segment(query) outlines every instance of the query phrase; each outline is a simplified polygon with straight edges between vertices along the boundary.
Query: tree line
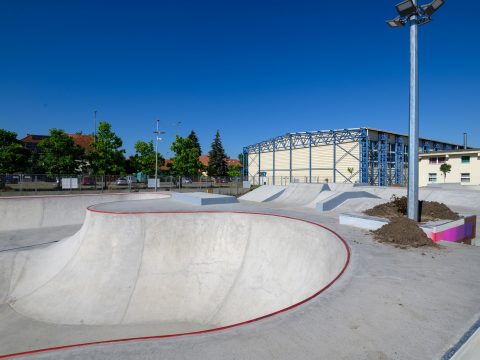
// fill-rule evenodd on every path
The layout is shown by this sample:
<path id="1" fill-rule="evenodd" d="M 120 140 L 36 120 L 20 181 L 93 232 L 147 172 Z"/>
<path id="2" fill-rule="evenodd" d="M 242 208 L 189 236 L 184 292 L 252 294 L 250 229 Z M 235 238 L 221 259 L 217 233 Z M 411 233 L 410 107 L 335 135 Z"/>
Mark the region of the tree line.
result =
<path id="1" fill-rule="evenodd" d="M 155 171 L 156 156 L 153 141 L 137 141 L 134 146 L 135 154 L 125 159 L 122 139 L 114 133 L 109 122 L 100 122 L 94 138 L 87 151 L 76 143 L 63 129 L 49 129 L 49 136 L 39 142 L 36 149 L 30 150 L 18 139 L 16 133 L 0 128 L 0 174 L 29 173 L 54 175 L 65 174 L 85 174 L 94 175 L 142 173 L 146 175 L 152 175 Z M 160 174 L 187 177 L 195 177 L 206 171 L 208 175 L 213 177 L 240 176 L 240 168 L 238 164 L 228 165 L 225 151 L 222 144 L 219 131 L 217 130 L 209 152 L 209 161 L 206 167 L 200 162 L 201 149 L 197 134 L 193 130 L 186 138 L 177 135 L 170 148 L 174 154 L 171 160 Z M 158 152 L 158 171 L 165 163 L 164 157 Z"/>

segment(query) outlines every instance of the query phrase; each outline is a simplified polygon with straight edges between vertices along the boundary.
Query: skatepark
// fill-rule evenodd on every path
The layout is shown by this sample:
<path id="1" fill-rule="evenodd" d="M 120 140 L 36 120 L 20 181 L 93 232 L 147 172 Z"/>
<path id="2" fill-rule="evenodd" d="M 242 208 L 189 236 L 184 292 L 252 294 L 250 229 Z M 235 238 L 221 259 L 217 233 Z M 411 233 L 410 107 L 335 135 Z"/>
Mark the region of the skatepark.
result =
<path id="1" fill-rule="evenodd" d="M 480 247 L 442 241 L 439 248 L 413 248 L 405 250 L 376 242 L 367 230 L 339 224 L 339 214 L 350 211 L 361 211 L 389 200 L 393 194 L 403 195 L 404 189 L 336 184 L 291 184 L 287 186 L 263 186 L 239 198 L 190 194 L 177 196 L 175 192 L 0 198 L 0 358 L 51 359 L 193 358 L 206 359 L 474 359 L 479 350 L 475 346 L 480 310 L 478 278 L 480 267 Z M 478 190 L 421 188 L 420 198 L 444 202 L 459 213 L 480 215 Z M 210 200 L 209 206 L 198 203 L 195 197 Z"/>

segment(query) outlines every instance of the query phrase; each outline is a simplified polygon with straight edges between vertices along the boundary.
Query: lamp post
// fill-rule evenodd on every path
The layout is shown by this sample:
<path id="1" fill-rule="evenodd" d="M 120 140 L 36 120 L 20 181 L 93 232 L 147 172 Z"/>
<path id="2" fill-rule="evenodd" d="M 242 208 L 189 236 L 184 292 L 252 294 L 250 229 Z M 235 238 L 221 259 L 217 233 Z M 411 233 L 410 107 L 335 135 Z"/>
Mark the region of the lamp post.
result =
<path id="1" fill-rule="evenodd" d="M 160 141 L 162 140 L 159 135 L 164 134 L 165 132 L 159 130 L 159 121 L 157 118 L 156 127 L 156 131 L 153 132 L 156 134 L 155 157 L 155 192 L 157 192 L 158 184 L 158 141 Z"/>
<path id="2" fill-rule="evenodd" d="M 94 142 L 96 142 L 97 126 L 97 110 L 95 110 L 93 111 L 94 123 Z"/>
<path id="3" fill-rule="evenodd" d="M 399 15 L 395 18 L 386 22 L 391 27 L 402 27 L 409 22 L 410 28 L 410 92 L 409 123 L 409 148 L 408 171 L 408 187 L 407 191 L 408 205 L 408 218 L 418 222 L 419 218 L 418 186 L 419 170 L 418 158 L 419 148 L 419 93 L 418 64 L 418 27 L 431 21 L 431 15 L 436 11 L 444 4 L 444 0 L 435 0 L 428 4 L 419 6 L 416 0 L 406 0 L 396 5 L 396 9 Z"/>

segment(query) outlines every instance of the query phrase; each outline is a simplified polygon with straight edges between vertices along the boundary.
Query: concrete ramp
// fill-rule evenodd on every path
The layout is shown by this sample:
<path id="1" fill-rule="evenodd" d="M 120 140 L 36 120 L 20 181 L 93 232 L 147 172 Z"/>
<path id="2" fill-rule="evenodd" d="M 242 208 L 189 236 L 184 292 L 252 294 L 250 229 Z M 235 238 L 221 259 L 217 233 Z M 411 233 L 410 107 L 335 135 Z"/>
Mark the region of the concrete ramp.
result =
<path id="1" fill-rule="evenodd" d="M 480 190 L 464 190 L 460 189 L 456 190 L 451 190 L 431 188 L 421 188 L 420 191 L 420 199 L 430 201 L 435 201 L 439 202 L 444 203 L 451 206 L 468 207 L 476 209 L 480 208 Z"/>
<path id="2" fill-rule="evenodd" d="M 361 201 L 369 199 L 380 199 L 380 197 L 365 191 L 344 191 L 340 192 L 336 192 L 329 197 L 322 201 L 317 202 L 315 208 L 319 211 L 328 211 L 332 210 L 349 200 L 353 199 L 357 199 Z"/>
<path id="3" fill-rule="evenodd" d="M 331 190 L 334 191 L 352 191 L 357 188 L 353 183 L 329 183 L 328 185 Z"/>
<path id="4" fill-rule="evenodd" d="M 329 191 L 330 189 L 328 184 L 317 184 L 297 183 L 293 183 L 288 185 L 284 192 L 277 198 L 271 201 L 272 203 L 276 203 L 287 206 L 305 206 L 311 203 L 318 197 L 321 192 L 325 191 Z"/>
<path id="5" fill-rule="evenodd" d="M 174 324 L 175 332 L 213 328 L 246 321 L 279 311 L 316 295 L 339 277 L 348 263 L 349 255 L 347 245 L 332 232 L 318 225 L 300 220 L 270 215 L 238 213 L 135 213 L 117 214 L 88 211 L 83 227 L 76 235 L 44 248 L 0 255 L 0 264 L 5 264 L 0 277 L 0 300 L 10 305 L 16 312 L 40 321 L 59 324 L 85 324 L 100 325 L 161 323 L 169 334 L 168 324 Z"/>
<path id="6" fill-rule="evenodd" d="M 407 192 L 406 188 L 399 187 L 373 186 L 357 186 L 359 187 L 354 187 L 359 191 L 365 191 L 386 200 L 390 200 L 393 195 L 401 197 L 402 196 L 406 196 Z"/>
<path id="7" fill-rule="evenodd" d="M 382 204 L 387 202 L 387 200 L 380 198 L 352 198 L 354 199 L 349 199 L 344 202 L 336 207 L 332 210 L 336 213 L 351 212 L 362 212 L 368 209 L 372 208 L 377 205 Z"/>
<path id="8" fill-rule="evenodd" d="M 243 200 L 257 202 L 264 202 L 273 200 L 281 195 L 285 190 L 285 186 L 269 185 L 263 185 L 247 193 L 238 199 Z"/>
<path id="9" fill-rule="evenodd" d="M 0 197 L 0 231 L 4 231 L 39 228 L 69 225 L 81 225 L 84 221 L 87 207 L 97 204 L 120 201 L 133 200 L 161 199 L 171 197 L 162 193 L 122 193 L 67 195 L 39 196 Z"/>

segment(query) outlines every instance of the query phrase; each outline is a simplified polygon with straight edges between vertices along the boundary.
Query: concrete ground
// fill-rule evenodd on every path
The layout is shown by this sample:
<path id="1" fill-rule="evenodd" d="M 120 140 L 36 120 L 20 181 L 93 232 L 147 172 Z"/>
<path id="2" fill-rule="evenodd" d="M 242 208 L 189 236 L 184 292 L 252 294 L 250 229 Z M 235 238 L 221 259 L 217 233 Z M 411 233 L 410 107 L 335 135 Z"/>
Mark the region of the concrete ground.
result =
<path id="1" fill-rule="evenodd" d="M 95 345 L 34 354 L 17 358 L 33 359 L 247 359 L 440 359 L 478 319 L 480 314 L 480 288 L 477 274 L 480 270 L 480 248 L 461 244 L 443 244 L 441 248 L 401 250 L 388 245 L 376 243 L 367 231 L 338 225 L 338 212 L 319 213 L 313 209 L 305 208 L 292 210 L 278 207 L 271 203 L 245 203 L 197 207 L 167 199 L 111 203 L 94 207 L 106 211 L 249 211 L 291 216 L 325 225 L 335 231 L 347 241 L 352 253 L 350 264 L 343 276 L 328 290 L 310 301 L 290 311 L 256 322 L 217 332 L 198 335 Z M 161 334 L 165 325 L 157 324 L 116 325 L 112 326 L 58 325 L 33 320 L 16 313 L 9 305 L 0 305 L 0 355 L 42 348 L 105 340 Z M 0 239 L 9 238 L 9 244 L 3 248 L 31 245 L 74 233 L 76 228 L 52 229 L 52 236 L 45 227 L 42 236 L 30 231 L 20 232 L 14 236 L 0 233 Z M 472 208 L 464 208 L 468 211 L 477 212 Z"/>

